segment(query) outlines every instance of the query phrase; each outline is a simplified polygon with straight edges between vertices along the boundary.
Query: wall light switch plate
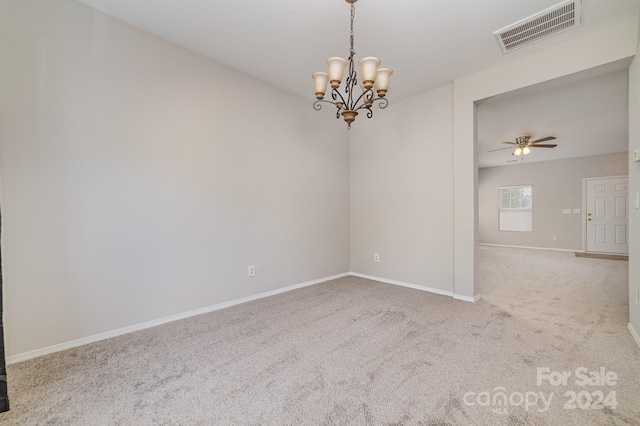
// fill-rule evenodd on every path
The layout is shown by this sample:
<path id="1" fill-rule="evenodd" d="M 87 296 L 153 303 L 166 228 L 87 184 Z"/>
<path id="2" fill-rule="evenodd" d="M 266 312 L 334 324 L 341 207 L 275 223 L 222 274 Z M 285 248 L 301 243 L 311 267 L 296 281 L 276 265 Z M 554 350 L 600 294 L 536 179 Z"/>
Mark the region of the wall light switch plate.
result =
<path id="1" fill-rule="evenodd" d="M 573 213 L 575 214 L 579 214 L 581 213 L 581 209 L 573 209 Z"/>
<path id="2" fill-rule="evenodd" d="M 562 214 L 571 214 L 571 209 L 563 209 L 562 212 Z"/>
<path id="3" fill-rule="evenodd" d="M 638 162 L 640 162 L 640 149 L 637 149 L 633 151 L 632 155 L 633 161 Z"/>

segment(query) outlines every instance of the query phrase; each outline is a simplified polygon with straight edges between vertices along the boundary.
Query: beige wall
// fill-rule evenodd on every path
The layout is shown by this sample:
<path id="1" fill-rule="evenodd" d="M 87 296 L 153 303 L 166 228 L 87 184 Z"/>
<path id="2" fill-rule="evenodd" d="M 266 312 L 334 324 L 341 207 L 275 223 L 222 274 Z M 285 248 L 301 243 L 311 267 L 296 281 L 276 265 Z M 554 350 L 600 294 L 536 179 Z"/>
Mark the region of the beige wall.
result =
<path id="1" fill-rule="evenodd" d="M 309 103 L 108 17 L 71 0 L 0 2 L 0 143 L 3 179 L 3 265 L 5 280 L 6 350 L 10 356 L 223 302 L 349 271 L 349 170 L 348 135 L 342 122 L 318 116 Z M 257 276 L 247 278 L 247 265 L 256 265 Z"/>
<path id="2" fill-rule="evenodd" d="M 491 244 L 574 250 L 582 251 L 583 205 L 582 194 L 583 178 L 615 176 L 627 175 L 628 167 L 628 154 L 619 153 L 543 162 L 523 163 L 515 165 L 483 168 L 479 170 L 479 187 L 478 191 L 479 213 L 479 244 Z M 533 184 L 533 232 L 507 232 L 498 230 L 498 186 L 524 185 Z M 581 209 L 581 214 L 562 214 L 563 209 Z M 554 241 L 552 236 L 558 236 L 558 240 Z"/>
<path id="3" fill-rule="evenodd" d="M 375 112 L 375 119 L 359 118 L 349 136 L 340 120 L 320 120 L 308 103 L 68 0 L 0 2 L 0 54 L 9 60 L 0 61 L 0 151 L 2 165 L 6 336 L 8 356 L 338 273 L 354 271 L 449 291 L 472 298 L 476 293 L 475 244 L 478 236 L 474 139 L 474 100 L 630 57 L 628 37 L 637 37 L 637 22 L 624 21 L 554 47 L 459 80 L 454 83 Z M 638 93 L 638 62 L 629 76 Z M 257 265 L 257 277 L 247 279 L 246 270 L 249 264 Z M 640 107 L 635 96 L 630 112 L 633 123 Z M 633 130 L 630 145 L 640 146 L 637 129 Z M 373 264 L 373 253 L 381 253 L 381 263 Z M 545 67 L 530 68 L 530 63 L 546 63 Z M 631 227 L 640 228 L 636 214 Z"/>
<path id="4" fill-rule="evenodd" d="M 638 345 L 640 346 L 640 307 L 635 302 L 636 298 L 635 291 L 640 292 L 640 211 L 634 204 L 635 199 L 640 193 L 640 162 L 633 162 L 630 155 L 629 171 L 630 187 L 630 243 L 629 247 L 630 255 L 629 267 L 630 271 L 630 324 L 635 333 Z M 629 105 L 629 153 L 640 148 L 640 55 L 637 55 L 629 68 L 629 80 L 630 92 Z"/>
<path id="5" fill-rule="evenodd" d="M 351 207 L 351 271 L 359 273 L 447 291 L 453 291 L 453 198 L 451 174 L 453 160 L 451 147 L 452 131 L 452 86 L 448 85 L 397 104 L 393 104 L 383 111 L 376 110 L 374 118 L 370 121 L 363 117 L 352 127 L 350 145 Z M 380 254 L 380 263 L 373 262 L 374 253 Z"/>

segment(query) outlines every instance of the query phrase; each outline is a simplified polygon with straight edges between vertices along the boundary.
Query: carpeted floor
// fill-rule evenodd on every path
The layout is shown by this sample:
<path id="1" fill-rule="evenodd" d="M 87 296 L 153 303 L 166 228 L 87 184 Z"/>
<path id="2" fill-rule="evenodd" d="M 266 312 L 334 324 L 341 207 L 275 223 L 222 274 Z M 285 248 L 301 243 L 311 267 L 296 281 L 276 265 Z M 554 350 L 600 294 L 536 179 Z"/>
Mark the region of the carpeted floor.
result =
<path id="1" fill-rule="evenodd" d="M 471 304 L 446 297 L 353 277 L 340 279 L 9 366 L 8 377 L 12 411 L 0 415 L 1 425 L 126 425 L 297 424 L 331 425 L 473 424 L 478 425 L 521 424 L 541 425 L 640 424 L 640 351 L 626 329 L 628 315 L 626 262 L 574 257 L 573 253 L 482 247 L 481 252 L 481 301 Z M 602 366 L 608 374 L 608 385 L 578 385 L 581 367 L 600 373 Z M 546 378 L 537 384 L 537 368 L 545 369 L 553 380 L 566 371 L 571 373 L 566 385 L 552 386 Z M 572 391 L 578 399 L 572 404 Z"/>

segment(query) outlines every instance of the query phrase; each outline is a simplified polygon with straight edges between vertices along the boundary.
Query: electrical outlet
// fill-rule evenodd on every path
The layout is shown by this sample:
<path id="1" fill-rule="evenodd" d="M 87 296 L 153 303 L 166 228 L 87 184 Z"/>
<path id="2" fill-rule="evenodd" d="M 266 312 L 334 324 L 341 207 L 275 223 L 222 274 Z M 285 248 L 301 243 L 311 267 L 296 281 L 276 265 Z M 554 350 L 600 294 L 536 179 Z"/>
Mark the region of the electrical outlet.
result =
<path id="1" fill-rule="evenodd" d="M 557 241 L 558 240 L 558 236 L 553 236 L 553 241 Z"/>
<path id="2" fill-rule="evenodd" d="M 248 267 L 248 276 L 251 277 L 255 276 L 256 271 L 255 270 L 255 265 L 252 265 Z"/>
<path id="3" fill-rule="evenodd" d="M 380 261 L 380 255 L 378 254 L 374 254 L 374 262 L 379 263 Z"/>

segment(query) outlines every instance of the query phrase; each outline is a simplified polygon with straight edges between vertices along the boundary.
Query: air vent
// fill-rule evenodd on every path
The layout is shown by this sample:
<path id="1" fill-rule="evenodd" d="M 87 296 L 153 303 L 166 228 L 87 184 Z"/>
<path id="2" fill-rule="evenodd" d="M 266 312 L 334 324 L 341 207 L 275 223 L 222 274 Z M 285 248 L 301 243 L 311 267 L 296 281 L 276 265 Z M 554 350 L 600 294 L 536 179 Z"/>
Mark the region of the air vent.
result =
<path id="1" fill-rule="evenodd" d="M 506 53 L 552 35 L 575 27 L 581 25 L 581 0 L 570 0 L 561 3 L 516 23 L 494 32 L 502 50 Z"/>

